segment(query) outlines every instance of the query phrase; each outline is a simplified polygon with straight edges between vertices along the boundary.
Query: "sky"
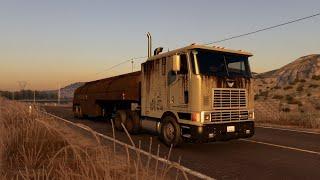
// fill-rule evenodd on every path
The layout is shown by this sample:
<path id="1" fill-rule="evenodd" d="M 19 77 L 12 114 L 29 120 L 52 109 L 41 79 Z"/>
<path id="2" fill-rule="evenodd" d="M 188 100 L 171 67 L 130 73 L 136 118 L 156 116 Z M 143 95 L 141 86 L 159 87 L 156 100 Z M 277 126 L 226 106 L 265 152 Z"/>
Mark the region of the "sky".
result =
<path id="1" fill-rule="evenodd" d="M 126 63 L 111 70 L 107 69 L 113 65 L 133 57 L 147 56 L 147 43 L 146 32 L 151 32 L 153 39 L 153 48 L 162 46 L 166 50 L 171 50 L 194 43 L 200 44 L 214 41 L 292 20 L 320 12 L 320 0 L 254 0 L 196 0 L 164 0 L 160 1 L 146 0 L 109 1 L 103 0 L 0 0 L 0 90 L 19 90 L 18 81 L 24 81 L 28 83 L 25 89 L 35 89 L 40 90 L 55 89 L 59 86 L 64 86 L 74 82 L 94 80 L 131 71 L 131 63 Z M 255 55 L 250 59 L 251 69 L 256 72 L 264 72 L 278 68 L 304 55 L 320 53 L 320 16 L 297 23 L 214 45 L 235 49 L 240 49 L 251 52 Z M 134 62 L 134 69 L 139 71 L 140 65 L 145 59 Z"/>

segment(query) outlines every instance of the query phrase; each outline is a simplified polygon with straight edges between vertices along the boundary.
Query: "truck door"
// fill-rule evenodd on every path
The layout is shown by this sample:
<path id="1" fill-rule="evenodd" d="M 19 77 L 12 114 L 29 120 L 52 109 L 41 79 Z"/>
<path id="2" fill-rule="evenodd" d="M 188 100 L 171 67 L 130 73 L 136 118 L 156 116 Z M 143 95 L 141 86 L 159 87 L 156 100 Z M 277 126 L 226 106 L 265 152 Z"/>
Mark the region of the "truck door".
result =
<path id="1" fill-rule="evenodd" d="M 168 93 L 168 106 L 170 109 L 174 109 L 179 110 L 177 109 L 185 108 L 188 106 L 189 96 L 189 83 L 188 68 L 188 64 L 187 55 L 185 54 L 181 54 L 180 57 L 180 71 L 176 72 L 169 70 L 167 78 L 168 78 L 167 83 L 169 92 Z"/>

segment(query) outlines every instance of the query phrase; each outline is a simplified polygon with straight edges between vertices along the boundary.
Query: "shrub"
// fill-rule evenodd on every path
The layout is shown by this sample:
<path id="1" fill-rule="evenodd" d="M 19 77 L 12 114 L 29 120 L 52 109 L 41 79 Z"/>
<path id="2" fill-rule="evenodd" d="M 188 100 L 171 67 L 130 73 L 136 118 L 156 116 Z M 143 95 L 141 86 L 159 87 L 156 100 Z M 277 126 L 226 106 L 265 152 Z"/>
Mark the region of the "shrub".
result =
<path id="1" fill-rule="evenodd" d="M 289 83 L 290 85 L 294 85 L 297 84 L 298 81 L 296 80 L 294 81 Z"/>
<path id="2" fill-rule="evenodd" d="M 294 87 L 290 86 L 287 86 L 282 89 L 286 90 L 291 89 Z"/>
<path id="3" fill-rule="evenodd" d="M 271 98 L 276 99 L 283 99 L 283 96 L 281 95 L 275 95 Z"/>
<path id="4" fill-rule="evenodd" d="M 286 99 L 288 104 L 296 104 L 300 106 L 302 106 L 302 102 L 298 100 L 297 100 L 291 96 L 290 95 L 286 95 Z"/>
<path id="5" fill-rule="evenodd" d="M 293 97 L 289 95 L 286 95 L 286 100 L 288 101 L 292 101 L 293 99 Z"/>
<path id="6" fill-rule="evenodd" d="M 268 97 L 269 92 L 267 91 L 262 91 L 260 94 L 260 96 Z"/>
<path id="7" fill-rule="evenodd" d="M 312 79 L 316 80 L 320 80 L 320 75 L 314 75 L 313 74 Z"/>
<path id="8" fill-rule="evenodd" d="M 254 100 L 258 100 L 259 99 L 259 95 L 257 93 L 254 97 Z"/>
<path id="9" fill-rule="evenodd" d="M 311 84 L 310 83 L 309 88 L 316 88 L 320 86 L 316 84 L 315 84 Z"/>
<path id="10" fill-rule="evenodd" d="M 264 80 L 262 80 L 263 85 L 264 84 L 269 84 Z"/>
<path id="11" fill-rule="evenodd" d="M 296 91 L 300 92 L 304 90 L 304 86 L 302 85 L 301 85 L 297 87 Z"/>
<path id="12" fill-rule="evenodd" d="M 286 112 L 290 112 L 290 108 L 286 107 L 284 108 L 282 108 L 281 111 Z"/>

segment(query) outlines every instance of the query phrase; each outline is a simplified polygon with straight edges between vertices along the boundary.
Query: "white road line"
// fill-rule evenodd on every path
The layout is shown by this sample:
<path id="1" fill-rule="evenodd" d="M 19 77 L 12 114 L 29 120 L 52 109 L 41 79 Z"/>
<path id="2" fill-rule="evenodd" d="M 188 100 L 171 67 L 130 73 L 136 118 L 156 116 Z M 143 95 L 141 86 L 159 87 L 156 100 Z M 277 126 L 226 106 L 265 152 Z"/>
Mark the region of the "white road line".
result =
<path id="1" fill-rule="evenodd" d="M 292 147 L 286 146 L 275 144 L 264 142 L 257 141 L 248 139 L 239 139 L 240 141 L 244 141 L 254 143 L 266 145 L 280 148 L 292 150 L 301 152 L 313 154 L 318 155 L 320 156 L 320 152 L 319 152 L 308 150 Z"/>
<path id="2" fill-rule="evenodd" d="M 320 135 L 320 133 L 316 132 L 312 132 L 308 131 L 298 130 L 283 128 L 272 127 L 268 126 L 263 126 L 257 125 L 255 126 L 259 128 L 272 129 L 286 131 L 297 132 L 302 133 L 313 134 Z"/>
<path id="3" fill-rule="evenodd" d="M 195 171 L 179 164 L 179 165 L 175 162 L 170 161 L 168 160 L 149 153 L 143 150 L 127 144 L 123 142 L 103 134 L 97 132 L 92 129 L 85 127 L 81 126 L 81 125 L 70 121 L 55 115 L 47 112 L 43 112 L 46 114 L 50 116 L 63 121 L 67 123 L 77 127 L 83 129 L 87 131 L 93 132 L 97 134 L 99 136 L 109 140 L 112 141 L 116 142 L 116 143 L 121 145 L 126 146 L 131 149 L 139 152 L 140 153 L 144 154 L 160 161 L 164 163 L 166 163 L 170 165 L 173 165 L 173 167 L 178 165 L 180 169 L 192 175 L 201 179 L 210 180 L 215 180 L 215 178 L 210 177 L 197 171 Z"/>

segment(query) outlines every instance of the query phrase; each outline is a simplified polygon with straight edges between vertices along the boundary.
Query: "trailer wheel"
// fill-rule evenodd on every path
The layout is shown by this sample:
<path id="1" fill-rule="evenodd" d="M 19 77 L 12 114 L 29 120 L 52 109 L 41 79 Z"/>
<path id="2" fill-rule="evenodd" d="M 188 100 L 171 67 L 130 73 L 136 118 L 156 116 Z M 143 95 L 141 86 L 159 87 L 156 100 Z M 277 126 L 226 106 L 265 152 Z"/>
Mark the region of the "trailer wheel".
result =
<path id="1" fill-rule="evenodd" d="M 114 117 L 115 123 L 115 127 L 117 130 L 122 131 L 123 129 L 121 124 L 124 123 L 122 124 L 126 125 L 127 115 L 125 110 L 118 110 L 115 115 L 115 119 Z"/>
<path id="2" fill-rule="evenodd" d="M 78 110 L 78 106 L 74 106 L 74 111 L 73 109 L 74 117 L 74 118 L 78 118 L 79 115 Z"/>
<path id="3" fill-rule="evenodd" d="M 166 145 L 176 147 L 182 144 L 183 140 L 182 141 L 180 126 L 172 116 L 168 116 L 164 117 L 162 126 L 161 127 L 161 138 Z"/>
<path id="4" fill-rule="evenodd" d="M 75 106 L 75 108 L 74 117 L 77 118 L 81 119 L 84 118 L 84 113 L 83 115 L 82 109 L 80 105 L 79 105 Z"/>
<path id="5" fill-rule="evenodd" d="M 139 133 L 140 129 L 140 118 L 139 114 L 135 111 L 132 111 L 128 112 L 128 117 L 126 123 L 126 125 L 125 123 L 127 129 L 130 134 L 135 134 Z"/>

